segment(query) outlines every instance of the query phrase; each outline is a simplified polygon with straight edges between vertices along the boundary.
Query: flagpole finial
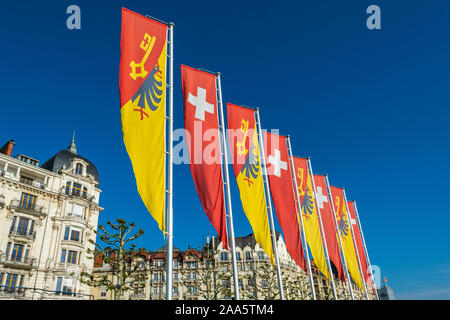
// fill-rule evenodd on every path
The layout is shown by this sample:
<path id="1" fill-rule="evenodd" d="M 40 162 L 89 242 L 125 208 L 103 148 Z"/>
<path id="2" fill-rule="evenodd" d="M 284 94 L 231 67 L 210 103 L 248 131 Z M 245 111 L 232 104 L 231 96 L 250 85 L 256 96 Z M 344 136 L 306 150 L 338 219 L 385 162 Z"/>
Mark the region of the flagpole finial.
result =
<path id="1" fill-rule="evenodd" d="M 218 76 L 221 76 L 221 73 L 220 72 L 216 72 L 217 77 Z"/>
<path id="2" fill-rule="evenodd" d="M 326 173 L 323 175 L 326 177 L 329 175 Z"/>
<path id="3" fill-rule="evenodd" d="M 310 160 L 310 157 L 307 157 L 307 160 Z"/>
<path id="4" fill-rule="evenodd" d="M 176 25 L 172 22 L 170 22 L 169 21 L 168 26 L 173 27 Z"/>

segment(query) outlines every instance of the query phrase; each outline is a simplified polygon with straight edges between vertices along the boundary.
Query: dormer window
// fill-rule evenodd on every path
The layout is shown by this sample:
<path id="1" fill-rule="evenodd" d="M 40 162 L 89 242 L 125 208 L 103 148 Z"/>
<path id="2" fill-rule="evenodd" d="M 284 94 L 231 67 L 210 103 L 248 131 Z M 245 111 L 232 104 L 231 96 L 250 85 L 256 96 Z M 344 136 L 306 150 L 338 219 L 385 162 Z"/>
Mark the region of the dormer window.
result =
<path id="1" fill-rule="evenodd" d="M 78 163 L 76 165 L 75 172 L 76 174 L 80 174 L 80 175 L 82 174 L 82 170 L 83 168 L 82 164 Z"/>

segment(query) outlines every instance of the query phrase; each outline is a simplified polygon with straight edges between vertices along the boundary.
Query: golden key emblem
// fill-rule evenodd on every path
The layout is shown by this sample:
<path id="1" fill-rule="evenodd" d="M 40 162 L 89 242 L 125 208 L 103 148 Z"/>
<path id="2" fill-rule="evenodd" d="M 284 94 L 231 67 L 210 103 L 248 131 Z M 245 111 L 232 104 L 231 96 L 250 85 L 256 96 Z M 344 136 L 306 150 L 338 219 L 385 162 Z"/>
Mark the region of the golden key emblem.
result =
<path id="1" fill-rule="evenodd" d="M 246 140 L 247 138 L 249 122 L 242 119 L 242 122 L 240 130 L 244 133 L 244 138 L 242 142 L 237 142 L 236 147 L 237 145 L 237 152 L 239 156 L 246 155 L 247 155 L 248 151 L 245 147 Z"/>
<path id="2" fill-rule="evenodd" d="M 304 170 L 303 168 L 298 168 L 297 175 L 297 176 L 300 180 L 300 186 L 298 186 L 298 192 L 300 196 L 302 196 L 306 193 L 305 192 L 303 189 Z"/>
<path id="3" fill-rule="evenodd" d="M 130 66 L 132 70 L 130 74 L 131 78 L 135 80 L 140 77 L 145 78 L 149 72 L 145 70 L 145 64 L 155 43 L 156 39 L 156 37 L 151 37 L 149 34 L 145 33 L 144 38 L 140 44 L 140 48 L 145 51 L 145 54 L 141 61 L 142 62 L 137 63 L 133 60 L 132 62 L 131 60 Z M 137 69 L 139 69 L 139 72 L 137 72 Z"/>

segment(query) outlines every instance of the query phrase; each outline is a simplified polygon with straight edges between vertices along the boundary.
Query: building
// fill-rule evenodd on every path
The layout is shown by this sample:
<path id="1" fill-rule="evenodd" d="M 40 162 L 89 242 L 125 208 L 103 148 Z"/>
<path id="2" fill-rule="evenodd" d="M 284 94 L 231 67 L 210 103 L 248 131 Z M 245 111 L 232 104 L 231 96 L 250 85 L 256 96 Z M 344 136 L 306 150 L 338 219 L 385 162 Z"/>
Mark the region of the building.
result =
<path id="1" fill-rule="evenodd" d="M 79 272 L 92 270 L 93 261 L 87 258 L 86 250 L 93 247 L 89 239 L 95 240 L 99 213 L 104 209 L 99 206 L 100 191 L 99 186 L 99 174 L 93 163 L 78 154 L 73 138 L 68 148 L 57 153 L 50 159 L 41 165 L 39 160 L 22 154 L 11 156 L 15 143 L 12 139 L 0 149 L 0 299 L 90 299 L 90 288 L 79 281 Z"/>
<path id="2" fill-rule="evenodd" d="M 174 248 L 173 265 L 173 281 L 174 287 L 173 300 L 232 299 L 233 289 L 232 264 L 230 251 L 223 249 L 222 243 L 213 238 L 201 250 L 188 248 L 185 252 Z M 239 285 L 241 299 L 279 299 L 278 283 L 276 269 L 272 267 L 268 257 L 255 240 L 254 235 L 235 238 Z M 135 257 L 133 263 L 139 264 L 140 268 L 148 275 L 143 288 L 122 293 L 121 299 L 165 300 L 166 294 L 166 256 L 164 248 L 154 251 L 149 251 Z M 277 242 L 284 289 L 286 299 L 298 300 L 303 299 L 311 299 L 309 279 L 305 272 L 298 267 L 288 253 L 281 234 L 277 232 Z M 315 266 L 311 259 L 314 283 L 317 298 L 322 300 L 333 299 L 332 291 L 329 282 Z M 108 300 L 113 299 L 113 293 L 104 287 L 91 287 L 91 293 L 95 299 Z M 99 277 L 106 273 L 113 282 L 110 265 L 105 265 L 98 259 L 94 268 L 94 273 Z M 339 299 L 350 299 L 347 285 L 337 280 L 336 285 Z M 365 299 L 365 294 L 353 284 L 353 288 L 356 299 Z M 374 299 L 372 293 L 370 297 Z"/>
<path id="3" fill-rule="evenodd" d="M 377 289 L 379 298 L 381 300 L 395 300 L 393 289 L 386 284 L 383 285 L 383 286 Z"/>

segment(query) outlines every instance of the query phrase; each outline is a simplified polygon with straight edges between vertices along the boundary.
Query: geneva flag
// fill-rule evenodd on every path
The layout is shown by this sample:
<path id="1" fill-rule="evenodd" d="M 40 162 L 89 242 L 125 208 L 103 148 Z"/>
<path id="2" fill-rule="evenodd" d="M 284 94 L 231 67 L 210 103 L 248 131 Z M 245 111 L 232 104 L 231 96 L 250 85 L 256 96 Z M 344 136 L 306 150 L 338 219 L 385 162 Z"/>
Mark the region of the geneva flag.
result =
<path id="1" fill-rule="evenodd" d="M 210 221 L 215 228 L 219 237 L 222 241 L 224 248 L 228 250 L 223 184 L 219 138 L 216 87 L 216 79 L 215 75 L 182 65 L 181 70 L 182 87 L 184 104 L 184 119 L 187 145 L 190 158 L 190 167 L 195 186 L 204 210 Z M 203 143 L 203 137 L 207 135 L 211 142 Z"/>
<path id="2" fill-rule="evenodd" d="M 228 127 L 230 131 L 229 137 L 230 149 L 233 161 L 233 167 L 240 193 L 241 200 L 244 211 L 252 227 L 257 242 L 270 258 L 273 265 L 274 260 L 265 198 L 263 180 L 261 172 L 261 167 L 255 117 L 255 111 L 242 107 L 230 104 L 227 104 L 227 109 Z"/>
<path id="3" fill-rule="evenodd" d="M 138 191 L 146 207 L 158 224 L 161 231 L 165 231 L 165 130 L 166 46 L 167 26 L 138 14 L 124 8 L 122 8 L 121 49 L 119 79 L 121 118 L 124 144 L 131 160 L 136 180 Z"/>
<path id="4" fill-rule="evenodd" d="M 269 181 L 271 193 L 278 219 L 284 235 L 287 250 L 295 262 L 306 272 L 307 271 L 299 226 L 299 219 L 297 214 L 297 210 L 293 185 L 292 173 L 286 142 L 286 138 L 281 136 L 265 132 L 264 139 L 267 150 L 265 157 L 268 168 Z"/>
<path id="5" fill-rule="evenodd" d="M 339 244 L 337 236 L 337 232 L 330 200 L 329 200 L 326 183 L 325 176 L 313 175 L 316 190 L 317 204 L 320 210 L 321 214 L 322 221 L 329 257 L 331 261 L 337 269 L 339 279 L 344 282 L 346 281 L 342 261 L 340 255 Z"/>
<path id="6" fill-rule="evenodd" d="M 323 247 L 319 223 L 319 219 L 314 197 L 314 192 L 311 179 L 308 168 L 308 159 L 293 157 L 295 177 L 297 181 L 298 193 L 301 205 L 301 213 L 303 217 L 303 221 L 307 242 L 311 251 L 314 261 L 319 270 L 329 279 L 329 275 L 325 255 Z"/>
<path id="7" fill-rule="evenodd" d="M 342 244 L 342 248 L 346 263 L 350 274 L 355 283 L 364 291 L 364 286 L 361 277 L 357 258 L 355 248 L 353 244 L 353 239 L 351 230 L 351 226 L 349 223 L 347 213 L 346 204 L 343 197 L 343 189 L 334 186 L 330 186 L 332 196 L 334 203 L 336 218 L 338 226 Z"/>

